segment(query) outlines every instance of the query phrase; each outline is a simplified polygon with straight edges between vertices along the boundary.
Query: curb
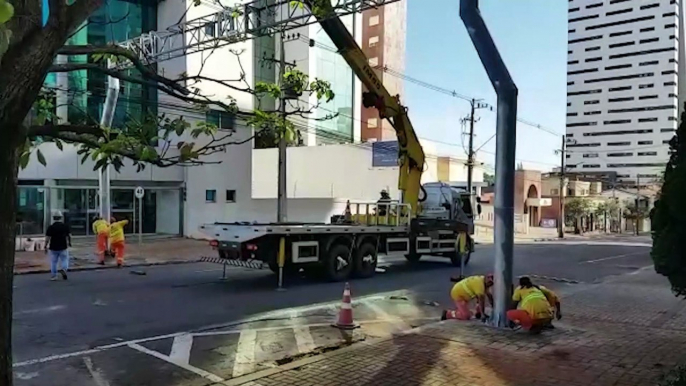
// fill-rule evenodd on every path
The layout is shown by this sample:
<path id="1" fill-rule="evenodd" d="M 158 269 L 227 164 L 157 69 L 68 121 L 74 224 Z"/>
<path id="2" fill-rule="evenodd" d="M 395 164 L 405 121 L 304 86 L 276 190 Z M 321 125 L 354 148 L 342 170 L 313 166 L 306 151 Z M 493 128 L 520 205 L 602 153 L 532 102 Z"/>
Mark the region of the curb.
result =
<path id="1" fill-rule="evenodd" d="M 175 265 L 197 263 L 202 261 L 199 259 L 189 259 L 187 260 L 170 261 L 160 262 L 143 263 L 125 264 L 121 268 L 147 267 L 154 266 Z M 98 265 L 96 266 L 91 266 L 70 268 L 68 272 L 87 271 L 98 270 L 113 269 L 117 269 L 117 265 L 106 265 L 104 266 Z M 49 269 L 41 269 L 39 270 L 34 270 L 21 272 L 14 272 L 14 276 L 19 276 L 37 274 L 42 274 L 51 272 Z"/>

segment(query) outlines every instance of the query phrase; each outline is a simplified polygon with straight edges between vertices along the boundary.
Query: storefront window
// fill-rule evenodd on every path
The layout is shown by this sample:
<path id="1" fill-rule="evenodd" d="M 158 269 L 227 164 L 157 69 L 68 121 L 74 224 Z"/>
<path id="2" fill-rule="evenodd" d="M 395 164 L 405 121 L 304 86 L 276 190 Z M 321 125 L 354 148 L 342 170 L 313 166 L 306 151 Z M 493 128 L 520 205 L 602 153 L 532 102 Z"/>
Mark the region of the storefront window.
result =
<path id="1" fill-rule="evenodd" d="M 44 189 L 36 187 L 20 187 L 18 191 L 17 206 L 18 210 L 17 217 L 18 228 L 17 233 L 24 235 L 40 235 L 44 233 L 45 213 L 44 202 Z"/>

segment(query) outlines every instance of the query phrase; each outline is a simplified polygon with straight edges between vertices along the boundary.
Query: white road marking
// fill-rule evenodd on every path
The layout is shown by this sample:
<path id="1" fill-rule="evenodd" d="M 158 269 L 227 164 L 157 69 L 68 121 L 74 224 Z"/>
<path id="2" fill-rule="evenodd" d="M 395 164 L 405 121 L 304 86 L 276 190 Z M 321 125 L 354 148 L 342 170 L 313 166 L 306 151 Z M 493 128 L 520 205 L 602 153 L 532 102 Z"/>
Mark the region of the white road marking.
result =
<path id="1" fill-rule="evenodd" d="M 170 354 L 170 359 L 175 363 L 184 364 L 188 364 L 190 359 L 191 350 L 193 342 L 193 336 L 190 334 L 184 334 L 174 338 Z"/>
<path id="2" fill-rule="evenodd" d="M 233 371 L 233 378 L 238 377 L 253 372 L 255 368 L 255 351 L 257 340 L 257 330 L 242 330 L 239 339 L 236 349 Z"/>
<path id="3" fill-rule="evenodd" d="M 583 261 L 578 264 L 580 264 L 593 263 L 610 260 L 631 256 L 639 254 L 644 254 L 647 252 L 645 251 L 639 251 L 641 252 L 636 252 L 617 255 L 591 260 Z"/>
<path id="4" fill-rule="evenodd" d="M 94 381 L 97 386 L 108 386 L 110 385 L 99 370 L 95 369 L 92 360 L 89 356 L 85 356 L 83 360 L 90 374 Z"/>
<path id="5" fill-rule="evenodd" d="M 518 245 L 525 245 L 529 246 L 536 245 L 579 245 L 602 246 L 622 246 L 645 247 L 652 247 L 651 243 L 622 242 L 610 241 L 589 241 L 586 240 L 582 241 L 539 241 L 523 242 Z"/>
<path id="6" fill-rule="evenodd" d="M 15 372 L 16 377 L 19 379 L 24 380 L 29 380 L 38 377 L 39 373 L 37 372 L 24 373 L 22 372 Z"/>
<path id="7" fill-rule="evenodd" d="M 297 343 L 298 349 L 301 354 L 305 354 L 313 351 L 316 347 L 312 336 L 310 332 L 310 328 L 306 326 L 299 326 L 293 328 L 294 335 Z"/>
<path id="8" fill-rule="evenodd" d="M 378 305 L 371 302 L 365 302 L 364 305 L 369 308 L 375 313 L 379 316 L 379 319 L 384 319 L 389 320 L 391 324 L 395 325 L 399 331 L 404 331 L 412 328 L 401 319 L 397 317 L 390 314 L 384 310 Z"/>
<path id="9" fill-rule="evenodd" d="M 148 349 L 138 344 L 134 343 L 131 343 L 127 345 L 133 349 L 173 364 L 179 367 L 194 373 L 215 383 L 224 381 L 224 379 L 216 375 L 195 367 L 188 364 L 177 363 L 171 360 L 171 358 L 165 355 L 153 350 Z"/>
<path id="10" fill-rule="evenodd" d="M 44 307 L 46 308 L 32 309 L 14 312 L 14 315 L 23 315 L 28 314 L 45 313 L 52 312 L 61 310 L 66 308 L 66 306 L 62 305 L 54 305 L 56 306 Z"/>

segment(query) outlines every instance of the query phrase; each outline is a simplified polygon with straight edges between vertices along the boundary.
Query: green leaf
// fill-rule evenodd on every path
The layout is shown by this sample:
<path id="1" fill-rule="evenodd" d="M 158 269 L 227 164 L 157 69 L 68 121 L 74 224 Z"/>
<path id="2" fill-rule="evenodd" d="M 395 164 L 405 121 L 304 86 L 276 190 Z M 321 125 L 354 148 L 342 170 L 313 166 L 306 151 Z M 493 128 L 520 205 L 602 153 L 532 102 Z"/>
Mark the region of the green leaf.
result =
<path id="1" fill-rule="evenodd" d="M 63 151 L 63 145 L 62 141 L 58 139 L 54 139 L 53 141 L 57 147 L 60 151 Z"/>
<path id="2" fill-rule="evenodd" d="M 4 24 L 10 20 L 14 14 L 14 7 L 9 2 L 1 1 L 0 2 L 0 25 Z"/>
<path id="3" fill-rule="evenodd" d="M 30 158 L 30 152 L 23 152 L 19 159 L 19 165 L 21 169 L 25 169 L 27 166 L 29 162 Z"/>
<path id="4" fill-rule="evenodd" d="M 36 153 L 38 161 L 45 167 L 47 164 L 46 160 L 41 150 L 39 149 L 38 148 Z"/>
<path id="5" fill-rule="evenodd" d="M 93 168 L 93 171 L 103 168 L 106 166 L 108 161 L 107 158 L 102 158 L 98 160 Z"/>

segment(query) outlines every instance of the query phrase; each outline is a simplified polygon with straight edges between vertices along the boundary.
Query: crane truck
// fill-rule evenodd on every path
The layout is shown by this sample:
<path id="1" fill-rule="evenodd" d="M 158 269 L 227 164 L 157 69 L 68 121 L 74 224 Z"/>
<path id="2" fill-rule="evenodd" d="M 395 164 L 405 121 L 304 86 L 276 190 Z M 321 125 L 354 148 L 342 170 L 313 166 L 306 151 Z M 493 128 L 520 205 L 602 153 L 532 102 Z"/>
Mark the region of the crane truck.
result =
<path id="1" fill-rule="evenodd" d="M 364 108 L 377 108 L 381 117 L 389 121 L 397 134 L 399 172 L 398 185 L 402 199 L 398 201 L 382 200 L 371 203 L 349 203 L 344 214 L 332 216 L 330 223 L 217 223 L 200 225 L 200 231 L 212 240 L 211 244 L 218 252 L 219 260 L 234 266 L 255 261 L 268 266 L 272 271 L 301 269 L 320 272 L 333 281 L 342 281 L 352 277 L 369 277 L 375 274 L 379 255 L 402 256 L 415 263 L 424 255 L 448 257 L 454 265 L 467 264 L 473 249 L 473 243 L 475 207 L 480 214 L 480 205 L 475 203 L 471 193 L 440 182 L 420 184 L 425 161 L 425 154 L 409 119 L 407 108 L 400 103 L 400 98 L 390 94 L 369 64 L 368 59 L 340 19 L 328 15 L 333 14 L 329 1 L 306 0 L 305 4 L 309 7 L 342 56 L 367 90 L 362 97 Z"/>

